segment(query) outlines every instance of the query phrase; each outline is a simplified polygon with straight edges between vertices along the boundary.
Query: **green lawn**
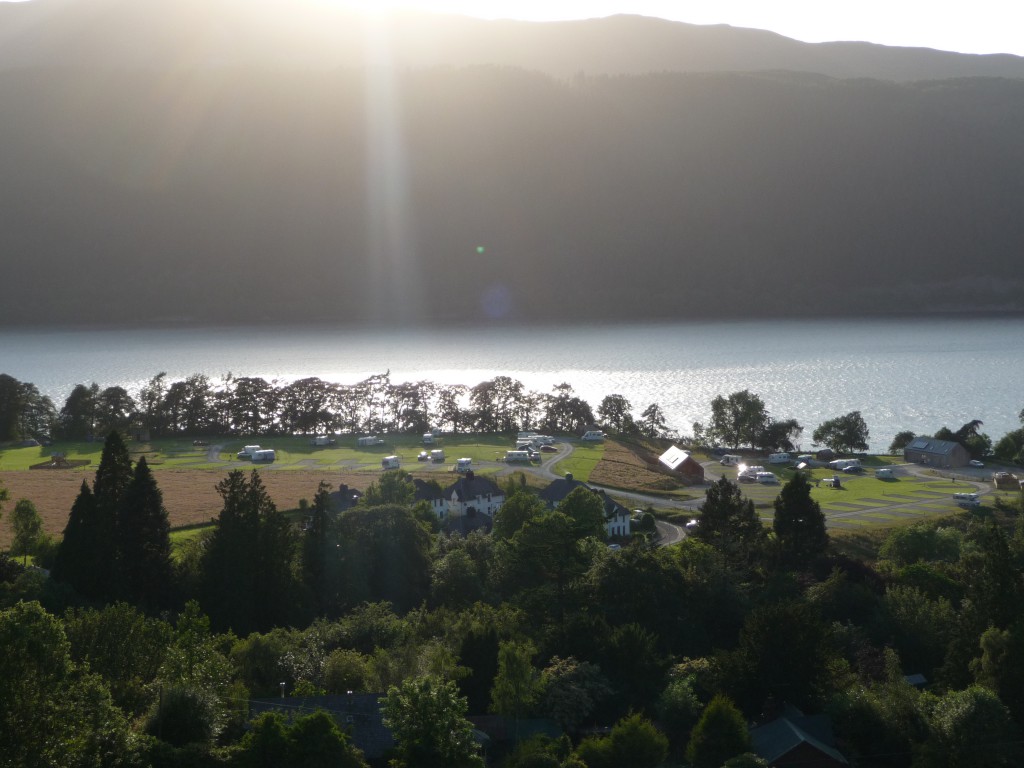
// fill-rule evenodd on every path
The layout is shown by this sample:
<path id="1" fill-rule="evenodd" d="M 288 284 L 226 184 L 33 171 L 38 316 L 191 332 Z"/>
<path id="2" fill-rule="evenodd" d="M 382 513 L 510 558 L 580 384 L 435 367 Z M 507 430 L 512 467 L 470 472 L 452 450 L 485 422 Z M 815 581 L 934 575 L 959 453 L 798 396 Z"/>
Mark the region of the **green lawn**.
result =
<path id="1" fill-rule="evenodd" d="M 199 469 L 226 469 L 249 466 L 249 461 L 237 459 L 236 454 L 246 445 L 256 444 L 276 451 L 275 469 L 311 470 L 337 468 L 379 470 L 381 457 L 398 454 L 404 468 L 410 469 L 417 465 L 417 455 L 421 450 L 444 449 L 446 465 L 467 456 L 477 462 L 498 460 L 508 450 L 514 449 L 514 439 L 504 435 L 462 435 L 445 435 L 432 445 L 423 445 L 420 436 L 384 436 L 384 445 L 369 447 L 356 447 L 356 437 L 343 437 L 334 446 L 310 446 L 308 437 L 207 438 L 208 442 L 222 447 L 215 461 L 208 460 L 208 447 L 193 447 L 191 438 L 165 438 L 142 443 L 129 441 L 127 445 L 132 459 L 136 461 L 144 456 L 152 468 Z M 100 459 L 102 442 L 82 443 L 61 442 L 49 447 L 11 448 L 0 451 L 0 471 L 26 470 L 32 465 L 48 460 L 52 453 L 64 452 L 69 460 L 90 459 L 93 472 Z"/>
<path id="2" fill-rule="evenodd" d="M 557 463 L 553 469 L 556 474 L 564 475 L 568 473 L 572 474 L 574 479 L 585 482 L 589 481 L 590 475 L 596 465 L 604 455 L 604 442 L 584 442 L 576 440 L 568 441 L 574 445 L 573 453 L 567 458 Z"/>
<path id="3" fill-rule="evenodd" d="M 186 542 L 193 540 L 213 528 L 213 523 L 209 524 L 194 526 L 172 530 L 170 533 L 171 555 L 173 560 L 178 561 L 181 557 L 181 551 Z"/>
<path id="4" fill-rule="evenodd" d="M 68 460 L 91 460 L 93 467 L 98 463 L 102 449 L 102 442 L 69 442 L 46 446 L 41 446 L 22 448 L 9 448 L 0 450 L 0 471 L 20 471 L 27 470 L 33 465 L 48 461 L 54 453 L 64 453 Z"/>

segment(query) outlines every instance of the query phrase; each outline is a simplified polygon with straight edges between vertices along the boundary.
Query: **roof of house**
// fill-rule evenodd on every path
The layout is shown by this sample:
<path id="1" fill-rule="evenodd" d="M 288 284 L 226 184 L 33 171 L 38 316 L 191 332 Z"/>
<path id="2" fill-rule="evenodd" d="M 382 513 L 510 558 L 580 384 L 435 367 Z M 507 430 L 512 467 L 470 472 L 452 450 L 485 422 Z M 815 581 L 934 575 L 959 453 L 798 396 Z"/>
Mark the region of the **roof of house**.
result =
<path id="1" fill-rule="evenodd" d="M 947 455 L 953 452 L 960 444 L 953 441 L 938 440 L 930 437 L 918 437 L 906 446 L 905 450 L 914 450 L 936 455 Z"/>
<path id="2" fill-rule="evenodd" d="M 685 465 L 690 464 L 700 467 L 700 463 L 692 458 L 689 452 L 675 446 L 672 446 L 659 457 L 659 462 L 673 471 L 677 471 Z"/>
<path id="3" fill-rule="evenodd" d="M 565 478 L 559 478 L 554 480 L 547 486 L 539 492 L 539 497 L 553 507 L 559 503 L 574 490 L 579 487 L 583 487 L 592 490 L 586 483 L 574 479 L 572 474 L 566 474 Z"/>
<path id="4" fill-rule="evenodd" d="M 444 497 L 461 501 L 487 496 L 503 495 L 502 489 L 490 478 L 477 476 L 474 472 L 470 471 L 459 478 L 456 482 L 444 489 Z"/>
<path id="5" fill-rule="evenodd" d="M 846 758 L 831 745 L 831 726 L 826 716 L 816 716 L 782 717 L 750 730 L 751 741 L 754 751 L 770 763 L 773 763 L 803 744 L 810 746 L 840 764 L 848 764 Z"/>
<path id="6" fill-rule="evenodd" d="M 415 488 L 414 497 L 416 501 L 424 500 L 432 502 L 445 498 L 443 491 L 439 489 L 439 485 L 433 482 L 428 482 L 418 478 L 414 478 L 413 483 Z"/>
<path id="7" fill-rule="evenodd" d="M 564 478 L 555 479 L 546 487 L 540 491 L 539 497 L 554 509 L 562 501 L 576 488 L 582 487 L 596 494 L 602 499 L 606 519 L 610 519 L 618 515 L 629 515 L 629 510 L 618 503 L 605 493 L 603 489 L 595 489 L 581 481 L 575 480 L 571 474 L 567 474 Z"/>

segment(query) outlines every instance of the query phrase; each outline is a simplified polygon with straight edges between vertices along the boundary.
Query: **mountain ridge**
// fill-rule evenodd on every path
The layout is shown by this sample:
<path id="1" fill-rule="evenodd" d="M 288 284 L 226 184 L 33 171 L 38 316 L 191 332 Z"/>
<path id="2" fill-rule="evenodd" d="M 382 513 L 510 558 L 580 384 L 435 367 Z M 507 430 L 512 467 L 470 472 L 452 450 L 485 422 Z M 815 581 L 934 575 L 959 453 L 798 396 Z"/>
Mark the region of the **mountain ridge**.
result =
<path id="1" fill-rule="evenodd" d="M 372 38 L 385 44 L 396 67 L 458 67 L 487 64 L 535 69 L 559 78 L 579 74 L 642 74 L 661 71 L 747 71 L 780 69 L 817 72 L 835 77 L 866 77 L 901 81 L 958 77 L 1024 77 L 1024 57 L 1007 54 L 962 54 L 923 48 L 897 48 L 862 42 L 802 43 L 768 31 L 721 25 L 697 25 L 633 15 L 556 22 L 492 21 L 457 16 L 407 12 L 368 19 L 353 12 L 307 2 L 159 0 L 36 0 L 0 5 L 0 69 L 40 66 L 150 67 L 157 68 L 256 66 L 324 70 L 371 65 L 378 60 L 365 41 Z"/>

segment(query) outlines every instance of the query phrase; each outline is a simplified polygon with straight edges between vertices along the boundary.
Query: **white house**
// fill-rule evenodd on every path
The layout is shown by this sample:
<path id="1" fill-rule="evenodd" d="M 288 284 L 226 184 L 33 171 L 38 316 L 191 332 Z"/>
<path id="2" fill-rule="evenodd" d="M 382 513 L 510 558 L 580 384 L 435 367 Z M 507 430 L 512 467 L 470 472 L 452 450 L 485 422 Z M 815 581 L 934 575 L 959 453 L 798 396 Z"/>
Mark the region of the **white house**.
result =
<path id="1" fill-rule="evenodd" d="M 428 503 L 440 522 L 447 528 L 465 533 L 478 528 L 489 530 L 494 516 L 504 502 L 504 495 L 501 489 L 493 480 L 477 476 L 470 470 L 455 482 L 443 490 L 439 490 L 436 484 L 417 479 L 412 480 L 416 488 L 414 500 Z"/>
<path id="2" fill-rule="evenodd" d="M 484 514 L 492 519 L 504 501 L 504 494 L 498 485 L 491 479 L 478 476 L 471 470 L 451 485 L 444 489 L 443 496 L 446 503 L 448 518 L 467 517 Z"/>

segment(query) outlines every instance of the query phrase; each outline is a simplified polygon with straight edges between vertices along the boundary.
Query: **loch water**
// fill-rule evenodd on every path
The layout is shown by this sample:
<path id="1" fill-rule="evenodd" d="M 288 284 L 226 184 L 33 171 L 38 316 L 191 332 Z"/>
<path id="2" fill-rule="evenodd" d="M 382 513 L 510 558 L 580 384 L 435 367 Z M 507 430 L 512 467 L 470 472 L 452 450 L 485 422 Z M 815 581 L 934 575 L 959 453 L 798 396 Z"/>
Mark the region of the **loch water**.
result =
<path id="1" fill-rule="evenodd" d="M 944 425 L 954 429 L 975 418 L 994 440 L 1019 427 L 1018 414 L 1024 406 L 1024 318 L 933 318 L 810 321 L 674 322 L 638 324 L 414 329 L 349 329 L 320 326 L 113 330 L 0 329 L 0 371 L 35 385 L 60 407 L 75 384 L 122 385 L 132 393 L 161 370 L 173 381 L 200 372 L 215 380 L 229 373 L 283 382 L 313 376 L 347 385 L 389 370 L 392 382 L 424 380 L 472 385 L 502 374 L 521 380 L 527 389 L 545 393 L 564 381 L 596 409 L 604 395 L 618 392 L 630 401 L 636 416 L 654 401 L 662 407 L 671 428 L 690 434 L 693 421 L 707 421 L 713 397 L 747 388 L 761 396 L 773 418 L 795 418 L 806 427 L 800 443 L 807 450 L 813 429 L 824 420 L 859 409 L 869 426 L 871 450 L 884 450 L 898 430 L 927 434 Z"/>

